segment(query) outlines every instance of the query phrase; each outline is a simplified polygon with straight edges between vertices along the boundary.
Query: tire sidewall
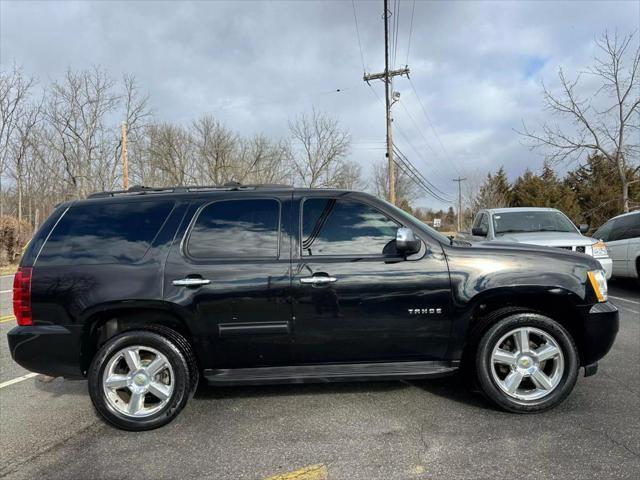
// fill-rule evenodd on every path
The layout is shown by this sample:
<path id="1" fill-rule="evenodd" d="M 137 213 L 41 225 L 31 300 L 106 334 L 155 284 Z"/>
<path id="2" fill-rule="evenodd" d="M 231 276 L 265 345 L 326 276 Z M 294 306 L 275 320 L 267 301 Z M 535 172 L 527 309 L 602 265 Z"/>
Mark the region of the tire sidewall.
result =
<path id="1" fill-rule="evenodd" d="M 508 411 L 520 413 L 542 412 L 551 408 L 562 402 L 572 391 L 576 383 L 579 367 L 579 359 L 577 349 L 571 336 L 563 326 L 553 320 L 543 315 L 534 313 L 517 313 L 501 319 L 482 336 L 477 352 L 476 361 L 477 375 L 482 391 L 489 399 Z M 539 329 L 552 336 L 561 348 L 564 359 L 564 370 L 560 383 L 551 394 L 541 399 L 529 401 L 520 400 L 510 397 L 499 388 L 492 375 L 492 353 L 497 341 L 511 330 L 525 326 Z"/>
<path id="2" fill-rule="evenodd" d="M 147 331 L 131 331 L 121 333 L 106 343 L 99 351 L 94 358 L 89 369 L 88 382 L 90 396 L 96 410 L 110 423 L 119 428 L 137 431 L 157 428 L 170 422 L 184 407 L 189 397 L 190 389 L 189 370 L 185 359 L 179 348 L 166 338 L 156 333 Z M 126 416 L 112 407 L 104 396 L 102 381 L 104 371 L 109 361 L 114 355 L 125 347 L 135 345 L 144 346 L 154 348 L 166 356 L 173 370 L 175 383 L 171 397 L 164 408 L 148 417 L 133 419 Z"/>

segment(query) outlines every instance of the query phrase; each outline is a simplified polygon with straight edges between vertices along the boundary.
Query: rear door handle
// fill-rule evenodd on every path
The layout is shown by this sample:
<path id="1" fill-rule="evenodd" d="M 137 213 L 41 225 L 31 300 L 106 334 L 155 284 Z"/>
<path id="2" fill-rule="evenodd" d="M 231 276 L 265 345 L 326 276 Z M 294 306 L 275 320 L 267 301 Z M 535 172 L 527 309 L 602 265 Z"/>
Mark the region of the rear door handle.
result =
<path id="1" fill-rule="evenodd" d="M 319 285 L 333 283 L 337 281 L 337 277 L 325 276 L 314 276 L 310 277 L 306 277 L 300 278 L 300 283 L 303 284 Z"/>
<path id="2" fill-rule="evenodd" d="M 188 277 L 183 279 L 173 280 L 172 283 L 175 286 L 181 286 L 190 287 L 206 285 L 211 283 L 211 280 L 207 279 L 199 278 L 190 278 Z"/>

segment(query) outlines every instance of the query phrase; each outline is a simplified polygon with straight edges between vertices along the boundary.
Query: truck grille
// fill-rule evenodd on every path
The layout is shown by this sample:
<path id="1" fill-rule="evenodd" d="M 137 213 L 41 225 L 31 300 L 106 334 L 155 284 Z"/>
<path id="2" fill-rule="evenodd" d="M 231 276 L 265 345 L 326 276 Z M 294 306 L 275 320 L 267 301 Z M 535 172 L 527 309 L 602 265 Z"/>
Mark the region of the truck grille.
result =
<path id="1" fill-rule="evenodd" d="M 564 250 L 574 251 L 580 253 L 585 253 L 586 251 L 586 247 L 584 246 L 560 246 L 556 248 L 566 249 Z"/>

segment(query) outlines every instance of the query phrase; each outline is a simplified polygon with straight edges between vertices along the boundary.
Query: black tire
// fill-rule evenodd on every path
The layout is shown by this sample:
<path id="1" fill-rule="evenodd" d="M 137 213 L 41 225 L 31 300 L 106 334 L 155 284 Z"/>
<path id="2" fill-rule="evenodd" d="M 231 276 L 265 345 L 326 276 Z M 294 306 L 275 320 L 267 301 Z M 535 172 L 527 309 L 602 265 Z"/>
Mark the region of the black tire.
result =
<path id="1" fill-rule="evenodd" d="M 145 331 L 149 331 L 157 333 L 165 337 L 177 346 L 181 351 L 184 356 L 188 366 L 190 375 L 190 396 L 193 396 L 197 388 L 200 376 L 199 373 L 199 369 L 195 354 L 188 340 L 180 334 L 171 328 L 161 325 L 151 325 L 145 327 Z"/>
<path id="2" fill-rule="evenodd" d="M 490 327 L 482 336 L 478 345 L 476 356 L 476 370 L 478 382 L 483 393 L 489 400 L 501 408 L 510 412 L 519 413 L 537 413 L 553 408 L 563 401 L 571 392 L 576 384 L 579 368 L 579 358 L 577 349 L 572 337 L 560 324 L 548 317 L 536 313 L 520 312 L 503 317 Z M 553 338 L 560 348 L 564 361 L 564 370 L 557 385 L 545 396 L 539 399 L 531 400 L 516 399 L 501 389 L 496 382 L 493 375 L 492 352 L 501 338 L 510 332 L 521 327 L 530 327 L 540 330 Z"/>
<path id="3" fill-rule="evenodd" d="M 151 430 L 162 426 L 172 421 L 185 406 L 197 383 L 197 378 L 192 373 L 189 362 L 183 351 L 186 347 L 190 352 L 190 348 L 185 339 L 172 330 L 153 327 L 148 330 L 132 330 L 121 333 L 108 340 L 100 349 L 95 356 L 90 366 L 88 376 L 88 384 L 90 396 L 94 406 L 98 412 L 106 421 L 120 429 L 135 431 Z M 103 374 L 110 360 L 119 352 L 130 346 L 139 346 L 152 348 L 166 357 L 173 371 L 172 385 L 173 389 L 164 406 L 158 411 L 151 415 L 139 418 L 134 418 L 119 411 L 107 400 L 103 385 Z M 185 342 L 181 347 L 180 343 L 180 339 Z"/>

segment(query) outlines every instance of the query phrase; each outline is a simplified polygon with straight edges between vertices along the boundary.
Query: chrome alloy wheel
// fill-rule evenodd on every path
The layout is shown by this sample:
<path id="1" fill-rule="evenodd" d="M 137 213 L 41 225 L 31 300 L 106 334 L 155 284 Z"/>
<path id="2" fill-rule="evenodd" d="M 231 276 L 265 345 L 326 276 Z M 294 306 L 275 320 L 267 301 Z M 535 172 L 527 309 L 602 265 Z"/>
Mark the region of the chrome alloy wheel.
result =
<path id="1" fill-rule="evenodd" d="M 557 341 L 549 334 L 539 329 L 531 327 L 519 327 L 502 336 L 494 348 L 491 355 L 491 370 L 493 379 L 500 389 L 509 396 L 517 400 L 528 401 L 538 400 L 550 394 L 560 384 L 564 371 L 564 357 Z"/>
<path id="2" fill-rule="evenodd" d="M 166 356 L 155 349 L 143 346 L 129 346 L 117 352 L 110 360 L 104 370 L 102 381 L 104 394 L 109 406 L 127 417 L 140 418 L 150 416 L 162 409 L 168 402 L 173 392 L 175 379 L 173 369 Z"/>

